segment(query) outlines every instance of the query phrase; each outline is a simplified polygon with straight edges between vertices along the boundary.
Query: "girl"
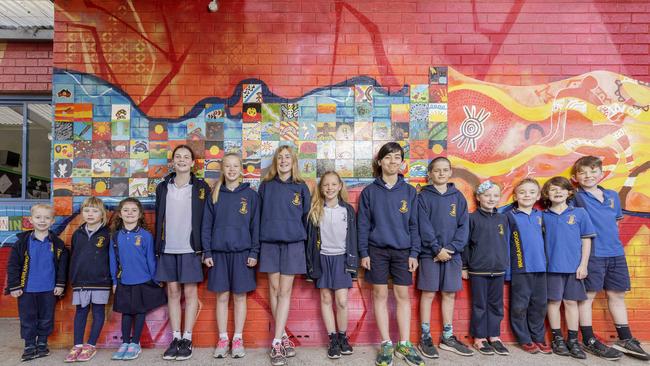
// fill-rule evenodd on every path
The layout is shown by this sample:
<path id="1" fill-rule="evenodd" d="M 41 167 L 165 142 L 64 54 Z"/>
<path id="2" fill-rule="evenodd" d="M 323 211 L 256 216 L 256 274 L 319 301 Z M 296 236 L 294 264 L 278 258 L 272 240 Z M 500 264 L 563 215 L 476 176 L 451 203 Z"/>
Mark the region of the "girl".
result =
<path id="1" fill-rule="evenodd" d="M 548 260 L 547 286 L 548 290 L 548 317 L 552 335 L 552 348 L 554 353 L 565 356 L 569 356 L 583 360 L 586 356 L 578 341 L 579 313 L 578 304 L 588 299 L 583 280 L 588 274 L 587 269 L 591 247 L 591 240 L 597 234 L 587 213 L 583 208 L 575 208 L 566 204 L 573 192 L 573 188 L 569 180 L 563 177 L 553 177 L 544 184 L 542 191 L 543 202 L 546 209 L 543 213 Z M 563 302 L 568 331 L 568 340 L 566 343 L 562 335 L 560 307 Z"/>
<path id="2" fill-rule="evenodd" d="M 286 365 L 286 357 L 295 357 L 295 347 L 284 331 L 288 317 L 293 281 L 296 274 L 306 274 L 305 249 L 307 215 L 310 207 L 310 191 L 300 176 L 296 153 L 292 147 L 284 145 L 276 150 L 269 170 L 259 188 L 259 194 L 262 200 L 260 236 L 261 247 L 260 252 L 260 272 L 268 272 L 271 309 L 275 323 L 275 331 L 270 356 L 273 365 Z"/>
<path id="3" fill-rule="evenodd" d="M 422 358 L 418 355 L 409 339 L 410 331 L 410 314 L 411 310 L 409 288 L 412 283 L 412 274 L 417 269 L 420 250 L 420 242 L 417 219 L 417 194 L 415 188 L 409 185 L 399 173 L 405 152 L 397 142 L 389 142 L 382 146 L 373 162 L 373 174 L 376 179 L 362 191 L 359 203 L 358 238 L 361 266 L 367 270 L 365 279 L 373 285 L 373 303 L 376 321 L 382 339 L 381 348 L 376 359 L 376 365 L 392 365 L 393 353 L 411 365 L 424 365 Z M 395 352 L 389 333 L 389 323 L 387 303 L 389 274 L 392 279 L 394 295 L 397 301 L 397 319 L 400 341 Z"/>
<path id="4" fill-rule="evenodd" d="M 340 358 L 341 354 L 350 356 L 353 352 L 346 334 L 348 319 L 347 301 L 348 297 L 348 289 L 352 287 L 352 272 L 356 272 L 358 265 L 356 221 L 355 211 L 351 205 L 347 202 L 348 194 L 344 183 L 335 171 L 326 171 L 321 179 L 309 213 L 307 251 L 307 268 L 309 277 L 316 280 L 316 287 L 320 289 L 321 305 L 321 313 L 330 339 L 327 356 L 332 359 Z M 336 324 L 332 304 L 332 297 L 331 290 L 333 290 L 336 301 Z"/>
<path id="5" fill-rule="evenodd" d="M 231 353 L 233 358 L 245 357 L 242 334 L 247 310 L 246 303 L 247 293 L 256 289 L 255 269 L 259 253 L 259 227 L 260 205 L 258 194 L 246 183 L 241 184 L 242 162 L 238 155 L 230 153 L 225 155 L 222 161 L 221 176 L 212 193 L 212 199 L 206 202 L 203 219 L 202 238 L 204 249 L 204 262 L 210 269 L 208 275 L 208 289 L 217 293 L 216 315 L 219 329 L 219 340 L 214 353 L 214 358 L 224 358 L 230 349 L 227 330 L 229 295 L 233 292 L 234 304 L 235 327 Z"/>
<path id="6" fill-rule="evenodd" d="M 197 284 L 203 281 L 201 232 L 202 218 L 206 199 L 210 194 L 209 186 L 203 180 L 196 178 L 191 171 L 194 165 L 194 153 L 188 145 L 179 145 L 172 152 L 172 163 L 174 172 L 168 175 L 156 188 L 156 239 L 155 246 L 158 259 L 156 280 L 167 284 L 169 315 L 172 331 L 172 341 L 163 355 L 164 360 L 186 360 L 192 357 L 192 332 L 198 311 L 198 299 Z M 181 334 L 181 294 L 185 294 L 185 332 Z"/>
<path id="7" fill-rule="evenodd" d="M 469 242 L 463 253 L 463 268 L 462 275 L 463 279 L 470 279 L 472 296 L 472 310 L 470 326 L 470 331 L 474 339 L 474 346 L 481 354 L 488 355 L 510 355 L 508 351 L 499 338 L 500 334 L 500 324 L 503 317 L 503 298 L 504 276 L 509 263 L 509 245 L 508 224 L 506 216 L 497 212 L 496 207 L 499 202 L 501 191 L 499 186 L 489 180 L 482 183 L 477 187 L 476 196 L 479 206 L 477 210 L 469 215 Z"/>
<path id="8" fill-rule="evenodd" d="M 102 200 L 95 197 L 87 197 L 81 205 L 81 213 L 84 223 L 72 234 L 71 245 L 70 278 L 73 290 L 72 304 L 76 306 L 74 321 L 74 345 L 66 357 L 64 362 L 89 361 L 96 355 L 96 344 L 105 320 L 105 306 L 108 302 L 112 284 L 109 263 L 109 254 L 110 232 L 107 226 L 107 213 Z M 87 344 L 83 342 L 87 318 L 92 306 L 92 321 L 91 330 Z"/>
<path id="9" fill-rule="evenodd" d="M 540 198 L 540 187 L 538 182 L 530 177 L 519 182 L 514 188 L 514 203 L 511 210 L 506 213 L 510 229 L 511 276 L 510 309 L 510 321 L 512 329 L 522 349 L 530 353 L 542 352 L 546 354 L 551 353 L 551 349 L 545 342 L 545 321 L 547 297 L 546 284 L 546 258 L 543 234 L 542 213 L 533 207 Z"/>
<path id="10" fill-rule="evenodd" d="M 122 336 L 123 342 L 117 351 L 112 356 L 112 360 L 129 360 L 136 359 L 142 351 L 139 343 L 147 312 L 166 303 L 165 291 L 154 281 L 156 268 L 152 234 L 145 229 L 144 212 L 140 201 L 134 198 L 126 198 L 119 203 L 112 226 L 113 233 L 111 238 L 110 263 L 110 269 L 113 282 L 113 291 L 115 295 L 113 306 L 114 311 L 122 314 Z"/>

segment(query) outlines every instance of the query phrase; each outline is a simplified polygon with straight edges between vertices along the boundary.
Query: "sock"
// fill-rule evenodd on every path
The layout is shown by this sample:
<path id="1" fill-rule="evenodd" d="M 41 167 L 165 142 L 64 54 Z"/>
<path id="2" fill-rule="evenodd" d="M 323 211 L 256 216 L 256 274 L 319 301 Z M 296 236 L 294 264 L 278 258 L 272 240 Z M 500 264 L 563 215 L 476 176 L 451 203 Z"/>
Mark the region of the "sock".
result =
<path id="1" fill-rule="evenodd" d="M 336 332 L 331 332 L 333 333 L 329 333 L 328 336 L 330 340 L 337 339 L 338 339 L 337 334 Z"/>
<path id="2" fill-rule="evenodd" d="M 225 333 L 219 333 L 219 338 L 222 339 L 228 340 L 229 339 L 228 336 L 227 332 L 223 332 Z"/>
<path id="3" fill-rule="evenodd" d="M 233 339 L 243 339 L 242 333 L 234 333 Z"/>
<path id="4" fill-rule="evenodd" d="M 591 326 L 580 326 L 580 330 L 582 334 L 583 339 L 583 343 L 586 345 L 591 338 L 594 338 L 593 327 Z"/>
<path id="5" fill-rule="evenodd" d="M 272 345 L 275 346 L 277 344 L 279 344 L 283 341 L 280 339 L 274 338 L 272 342 Z"/>
<path id="6" fill-rule="evenodd" d="M 340 331 L 339 330 L 338 335 L 341 337 L 347 337 L 346 331 Z"/>
<path id="7" fill-rule="evenodd" d="M 425 322 L 424 322 L 422 323 L 421 324 L 421 338 L 424 339 L 429 339 L 431 338 L 430 331 L 430 324 Z"/>
<path id="8" fill-rule="evenodd" d="M 185 339 L 191 341 L 192 341 L 192 332 L 186 331 L 183 334 L 183 339 Z"/>
<path id="9" fill-rule="evenodd" d="M 568 340 L 577 340 L 578 336 L 578 331 L 576 330 L 568 330 Z"/>
<path id="10" fill-rule="evenodd" d="M 384 344 L 390 345 L 388 346 L 392 346 L 392 342 L 389 338 L 389 340 L 385 340 L 381 342 L 382 346 Z"/>
<path id="11" fill-rule="evenodd" d="M 632 335 L 628 324 L 615 324 L 615 327 L 618 334 L 619 339 L 622 340 L 627 340 L 632 338 Z"/>
<path id="12" fill-rule="evenodd" d="M 561 329 L 551 329 L 551 331 L 553 338 L 563 338 Z"/>
<path id="13" fill-rule="evenodd" d="M 442 334 L 443 338 L 447 339 L 453 336 L 453 327 L 451 323 L 448 323 L 443 325 L 443 330 Z"/>
<path id="14" fill-rule="evenodd" d="M 176 339 L 181 339 L 181 332 L 179 331 L 174 331 L 172 332 L 173 334 L 173 338 Z"/>
<path id="15" fill-rule="evenodd" d="M 284 338 L 288 338 L 288 336 L 286 332 L 287 331 L 283 332 L 282 337 Z"/>
<path id="16" fill-rule="evenodd" d="M 409 343 L 408 339 L 407 341 L 402 341 L 400 340 L 398 344 L 398 345 L 403 346 L 401 345 L 406 345 L 408 341 Z"/>

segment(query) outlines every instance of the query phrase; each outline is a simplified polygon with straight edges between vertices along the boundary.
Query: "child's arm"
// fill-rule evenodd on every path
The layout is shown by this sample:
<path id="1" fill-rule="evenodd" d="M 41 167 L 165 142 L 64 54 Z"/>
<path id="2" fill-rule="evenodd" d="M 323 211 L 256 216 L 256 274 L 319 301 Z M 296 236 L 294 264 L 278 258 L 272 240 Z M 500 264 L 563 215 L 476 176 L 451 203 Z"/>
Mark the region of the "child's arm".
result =
<path id="1" fill-rule="evenodd" d="M 214 205 L 212 202 L 211 197 L 207 198 L 204 206 L 203 215 L 201 229 L 201 242 L 204 256 L 205 260 L 211 259 L 211 246 L 213 229 L 214 211 Z"/>
<path id="2" fill-rule="evenodd" d="M 434 257 L 437 256 L 441 249 L 433 226 L 429 220 L 429 208 L 424 198 L 422 192 L 418 197 L 418 221 L 419 231 L 421 239 L 421 243 L 422 247 L 431 248 Z"/>
<path id="3" fill-rule="evenodd" d="M 301 186 L 302 188 L 301 194 L 303 199 L 302 203 L 302 207 L 303 211 L 302 218 L 303 227 L 307 230 L 307 224 L 308 216 L 311 206 L 311 197 L 309 189 L 307 185 L 303 183 Z"/>
<path id="4" fill-rule="evenodd" d="M 469 214 L 467 208 L 467 203 L 465 199 L 459 199 L 457 205 L 458 225 L 456 229 L 453 237 L 450 243 L 444 246 L 444 248 L 451 251 L 455 253 L 459 253 L 464 251 L 465 246 L 467 245 L 469 234 Z"/>
<path id="5" fill-rule="evenodd" d="M 56 273 L 56 277 L 54 293 L 57 297 L 58 296 L 62 295 L 65 289 L 68 271 L 69 252 L 67 248 L 61 242 L 63 248 L 58 259 L 58 265 Z"/>
<path id="6" fill-rule="evenodd" d="M 461 255 L 462 263 L 462 277 L 463 279 L 467 279 L 469 278 L 468 267 L 470 256 L 470 250 L 468 250 L 471 245 L 471 241 L 469 238 L 471 238 L 471 233 L 473 230 L 474 225 L 470 217 L 469 222 L 468 229 L 469 235 L 468 242 L 467 247 L 463 251 Z"/>
<path id="7" fill-rule="evenodd" d="M 115 250 L 113 246 L 114 244 L 114 235 L 111 235 L 109 253 L 109 265 L 111 277 L 112 279 L 113 287 L 115 287 L 117 283 L 117 270 L 118 272 L 117 260 L 115 254 Z"/>
<path id="8" fill-rule="evenodd" d="M 591 248 L 591 244 L 592 238 L 587 237 L 585 238 L 581 238 L 582 244 L 582 250 L 581 259 L 580 263 L 576 272 L 576 278 L 579 280 L 586 278 L 588 274 L 588 265 Z"/>
<path id="9" fill-rule="evenodd" d="M 348 218 L 348 225 L 352 225 L 347 232 L 351 234 L 349 240 L 351 244 L 351 253 L 356 257 L 355 262 L 355 268 L 359 267 L 358 266 L 358 260 L 359 255 L 358 250 L 358 235 L 356 219 L 356 215 L 354 209 L 350 209 L 352 217 Z"/>
<path id="10" fill-rule="evenodd" d="M 256 265 L 259 257 L 260 248 L 259 233 L 260 223 L 261 209 L 260 200 L 257 195 L 258 194 L 253 194 L 252 204 L 251 211 L 250 232 L 251 238 L 251 249 L 249 253 L 248 266 L 252 267 Z"/>
<path id="11" fill-rule="evenodd" d="M 22 295 L 23 291 L 23 286 L 21 283 L 21 274 L 23 265 L 23 261 L 21 261 L 18 249 L 17 248 L 17 243 L 15 243 L 11 250 L 7 265 L 7 287 L 4 294 L 10 294 L 11 296 L 16 298 Z"/>
<path id="12" fill-rule="evenodd" d="M 411 209 L 409 220 L 409 226 L 411 245 L 409 257 L 409 271 L 414 272 L 417 268 L 419 264 L 418 259 L 421 249 L 421 241 L 418 228 L 418 205 L 417 194 L 413 188 L 413 196 L 410 203 Z"/>
<path id="13" fill-rule="evenodd" d="M 146 245 L 145 250 L 145 254 L 148 271 L 151 277 L 151 280 L 158 284 L 155 280 L 156 268 L 156 258 L 154 248 L 154 244 L 151 236 L 147 236 L 147 240 L 144 240 Z"/>
<path id="14" fill-rule="evenodd" d="M 370 269 L 370 263 L 368 253 L 368 242 L 371 224 L 371 216 L 369 204 L 369 200 L 365 189 L 360 196 L 358 207 L 357 221 L 358 235 L 357 237 L 359 253 L 361 258 L 361 266 L 367 269 Z"/>

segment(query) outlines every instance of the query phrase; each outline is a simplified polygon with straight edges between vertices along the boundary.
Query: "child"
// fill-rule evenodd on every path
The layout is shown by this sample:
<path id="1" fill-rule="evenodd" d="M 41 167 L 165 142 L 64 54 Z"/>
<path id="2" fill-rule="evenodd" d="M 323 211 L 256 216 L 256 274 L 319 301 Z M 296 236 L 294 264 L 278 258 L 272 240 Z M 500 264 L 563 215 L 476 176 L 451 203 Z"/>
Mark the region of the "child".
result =
<path id="1" fill-rule="evenodd" d="M 504 276 L 509 263 L 508 223 L 506 216 L 497 212 L 496 207 L 499 202 L 501 194 L 500 186 L 488 180 L 477 186 L 476 196 L 479 206 L 477 210 L 469 215 L 469 240 L 468 245 L 463 252 L 463 267 L 462 278 L 471 280 L 472 308 L 470 327 L 470 331 L 474 339 L 474 346 L 482 355 L 509 355 L 509 351 L 500 340 L 500 324 L 503 317 L 503 298 Z"/>
<path id="2" fill-rule="evenodd" d="M 516 184 L 513 190 L 514 198 L 514 203 L 511 210 L 506 213 L 510 229 L 511 279 L 510 296 L 510 321 L 512 330 L 519 344 L 524 351 L 533 354 L 539 352 L 546 354 L 551 353 L 551 347 L 545 343 L 545 323 L 547 300 L 546 258 L 543 232 L 542 213 L 533 207 L 540 198 L 540 185 L 535 179 L 526 178 Z"/>
<path id="3" fill-rule="evenodd" d="M 210 194 L 209 186 L 203 180 L 196 178 L 191 171 L 194 165 L 194 153 L 188 145 L 178 145 L 172 152 L 172 164 L 174 172 L 168 175 L 156 188 L 156 230 L 155 251 L 158 258 L 156 281 L 165 282 L 168 299 L 169 316 L 172 332 L 172 341 L 163 354 L 164 360 L 186 360 L 192 357 L 192 331 L 198 312 L 198 299 L 197 284 L 203 281 L 201 232 L 202 218 L 206 199 Z M 185 295 L 185 308 L 184 312 L 185 332 L 181 334 L 181 294 Z"/>
<path id="4" fill-rule="evenodd" d="M 428 167 L 428 175 L 432 184 L 424 187 L 418 197 L 418 209 L 419 229 L 422 241 L 422 249 L 419 260 L 417 288 L 422 291 L 420 302 L 420 315 L 422 334 L 418 347 L 423 355 L 430 358 L 438 358 L 438 353 L 434 345 L 430 332 L 431 306 L 436 292 L 440 291 L 442 298 L 441 303 L 443 323 L 443 330 L 440 340 L 440 348 L 465 356 L 471 356 L 475 353 L 454 336 L 452 323 L 454 310 L 455 294 L 463 288 L 461 276 L 462 264 L 461 254 L 467 243 L 469 228 L 467 203 L 463 195 L 449 180 L 452 175 L 451 162 L 445 157 L 437 157 L 431 161 Z"/>
<path id="5" fill-rule="evenodd" d="M 376 358 L 376 365 L 391 366 L 394 352 L 397 357 L 404 359 L 410 365 L 425 365 L 409 340 L 411 307 L 409 293 L 409 288 L 412 283 L 412 274 L 417 269 L 420 250 L 420 241 L 417 218 L 417 194 L 415 188 L 409 185 L 399 173 L 404 157 L 404 151 L 398 143 L 390 142 L 383 145 L 373 161 L 373 173 L 375 181 L 363 189 L 359 202 L 358 223 L 358 241 L 362 267 L 367 270 L 365 279 L 373 285 L 373 306 L 378 329 L 382 339 L 381 348 Z M 387 306 L 389 276 L 392 277 L 393 289 L 397 304 L 397 318 L 400 340 L 395 352 L 389 333 L 389 314 Z"/>
<path id="6" fill-rule="evenodd" d="M 258 190 L 262 200 L 260 236 L 260 272 L 268 273 L 271 308 L 275 323 L 275 332 L 270 353 L 271 363 L 277 366 L 286 364 L 286 357 L 296 356 L 295 347 L 284 331 L 288 316 L 294 275 L 306 273 L 305 242 L 307 238 L 306 227 L 307 216 L 310 206 L 310 191 L 299 174 L 297 155 L 292 147 L 283 145 L 276 150 L 270 167 Z"/>
<path id="7" fill-rule="evenodd" d="M 330 340 L 327 354 L 328 358 L 335 359 L 354 353 L 347 336 L 348 310 L 347 306 L 348 294 L 348 289 L 352 287 L 352 280 L 351 273 L 356 271 L 358 266 L 356 216 L 353 208 L 347 201 L 348 194 L 344 183 L 335 171 L 326 171 L 321 178 L 309 212 L 307 251 L 306 255 L 308 276 L 316 281 L 316 287 L 320 289 L 321 307 L 321 312 Z M 332 305 L 332 289 L 336 300 L 336 323 Z"/>
<path id="8" fill-rule="evenodd" d="M 96 344 L 104 323 L 105 313 L 105 306 L 108 302 L 112 284 L 109 262 L 110 229 L 106 226 L 107 220 L 107 212 L 101 199 L 94 197 L 87 197 L 81 205 L 81 213 L 84 223 L 73 233 L 71 243 L 70 275 L 73 291 L 72 304 L 76 306 L 74 322 L 74 345 L 66 357 L 64 362 L 88 361 L 96 355 Z M 83 341 L 87 318 L 92 305 L 92 322 L 90 335 L 85 345 Z"/>
<path id="9" fill-rule="evenodd" d="M 222 161 L 221 176 L 212 193 L 212 199 L 206 202 L 203 219 L 202 232 L 202 240 L 205 258 L 204 263 L 210 268 L 208 274 L 208 289 L 217 293 L 216 314 L 219 332 L 219 340 L 214 353 L 214 358 L 223 358 L 229 353 L 229 340 L 227 331 L 229 294 L 233 292 L 235 327 L 231 353 L 233 358 L 245 357 L 242 334 L 247 310 L 246 303 L 247 293 L 256 289 L 255 267 L 259 253 L 259 229 L 260 203 L 258 194 L 246 183 L 241 184 L 242 162 L 238 155 L 230 153 L 225 155 Z"/>
<path id="10" fill-rule="evenodd" d="M 68 257 L 68 251 L 63 242 L 54 233 L 49 231 L 54 221 L 54 208 L 48 204 L 35 204 L 30 209 L 31 215 L 29 219 L 34 229 L 18 234 L 18 239 L 13 245 L 7 266 L 7 286 L 6 293 L 17 299 L 21 331 L 21 337 L 25 342 L 25 348 L 20 360 L 25 361 L 49 355 L 47 337 L 53 332 L 56 297 L 63 294 L 66 284 Z"/>
<path id="11" fill-rule="evenodd" d="M 580 185 L 575 196 L 576 206 L 584 207 L 591 219 L 594 225 L 596 236 L 593 240 L 592 253 L 589 259 L 588 268 L 589 274 L 585 280 L 585 285 L 587 292 L 587 300 L 580 305 L 580 324 L 585 350 L 598 356 L 610 360 L 622 357 L 621 352 L 643 360 L 650 360 L 650 356 L 641 346 L 638 340 L 632 336 L 628 323 L 625 299 L 625 292 L 630 290 L 630 278 L 624 251 L 619 235 L 618 223 L 623 217 L 618 194 L 614 191 L 605 189 L 598 184 L 603 177 L 602 162 L 598 157 L 586 156 L 577 160 L 573 169 L 573 179 Z M 600 342 L 594 335 L 592 325 L 592 308 L 593 300 L 597 293 L 604 289 L 608 300 L 608 307 L 618 334 L 619 339 L 612 349 Z"/>
<path id="12" fill-rule="evenodd" d="M 552 335 L 552 347 L 554 353 L 565 356 L 570 355 L 575 358 L 582 359 L 587 358 L 578 341 L 578 304 L 587 299 L 583 280 L 587 275 L 587 266 L 591 245 L 591 238 L 595 236 L 592 223 L 584 209 L 567 205 L 567 201 L 573 192 L 573 188 L 569 180 L 563 177 L 553 177 L 544 184 L 542 191 L 543 203 L 547 208 L 543 214 L 548 260 L 548 272 L 547 276 L 548 292 L 548 317 Z M 561 319 L 560 306 L 563 302 L 568 331 L 568 342 L 564 341 L 560 327 Z"/>
<path id="13" fill-rule="evenodd" d="M 130 360 L 138 358 L 141 351 L 140 338 L 144 325 L 146 313 L 166 303 L 165 291 L 154 281 L 156 270 L 156 262 L 152 234 L 145 229 L 144 214 L 141 202 L 134 198 L 126 198 L 119 203 L 112 226 L 111 249 L 109 253 L 114 296 L 113 310 L 122 314 L 122 344 L 112 357 L 113 360 Z"/>

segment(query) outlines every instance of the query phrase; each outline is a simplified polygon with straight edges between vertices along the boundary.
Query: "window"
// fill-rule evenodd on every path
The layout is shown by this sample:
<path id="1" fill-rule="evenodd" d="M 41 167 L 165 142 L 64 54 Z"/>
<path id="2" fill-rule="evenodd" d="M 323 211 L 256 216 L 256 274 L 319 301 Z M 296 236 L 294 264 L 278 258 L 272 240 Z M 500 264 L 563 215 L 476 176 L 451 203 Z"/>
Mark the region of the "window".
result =
<path id="1" fill-rule="evenodd" d="M 15 200 L 49 199 L 51 195 L 51 159 L 52 121 L 53 115 L 50 97 L 39 97 L 33 96 L 17 97 L 1 96 L 0 101 L 0 201 Z"/>

